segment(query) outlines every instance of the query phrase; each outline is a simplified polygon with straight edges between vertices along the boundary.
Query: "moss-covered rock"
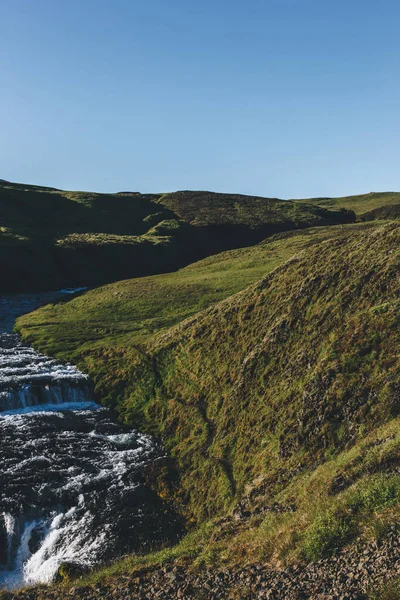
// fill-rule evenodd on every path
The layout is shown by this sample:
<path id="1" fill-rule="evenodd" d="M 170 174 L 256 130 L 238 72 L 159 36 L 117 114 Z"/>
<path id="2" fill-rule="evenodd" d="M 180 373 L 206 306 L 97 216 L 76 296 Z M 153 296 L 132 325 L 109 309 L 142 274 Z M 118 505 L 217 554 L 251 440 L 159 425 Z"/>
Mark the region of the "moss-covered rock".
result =
<path id="1" fill-rule="evenodd" d="M 73 580 L 84 575 L 88 571 L 83 566 L 76 563 L 66 562 L 62 563 L 58 569 L 55 579 L 55 582 L 60 583 L 68 583 Z"/>

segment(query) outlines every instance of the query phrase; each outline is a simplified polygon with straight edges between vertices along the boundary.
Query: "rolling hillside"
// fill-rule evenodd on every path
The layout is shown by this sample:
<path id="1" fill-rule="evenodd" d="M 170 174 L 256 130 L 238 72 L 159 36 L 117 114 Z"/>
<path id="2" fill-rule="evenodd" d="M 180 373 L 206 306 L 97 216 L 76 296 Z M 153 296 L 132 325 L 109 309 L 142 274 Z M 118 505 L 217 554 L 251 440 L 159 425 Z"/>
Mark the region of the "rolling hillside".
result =
<path id="1" fill-rule="evenodd" d="M 173 326 L 254 283 L 297 253 L 327 240 L 351 236 L 361 231 L 373 230 L 382 223 L 360 223 L 343 226 L 317 227 L 277 234 L 252 247 L 226 251 L 201 260 L 175 272 L 121 281 L 94 289 L 76 297 L 71 301 L 48 305 L 23 318 L 18 322 L 25 336 L 31 336 L 35 345 L 48 354 L 60 353 L 63 358 L 81 363 L 85 356 L 98 348 L 105 352 L 105 348 L 133 349 L 146 343 L 159 333 L 166 332 Z"/>
<path id="2" fill-rule="evenodd" d="M 251 245 L 275 233 L 318 225 L 328 225 L 355 221 L 354 213 L 342 209 L 331 211 L 317 206 L 264 198 L 206 192 L 179 192 L 171 194 L 143 194 L 132 192 L 105 194 L 86 192 L 67 192 L 54 189 L 0 181 L 0 269 L 2 274 L 0 291 L 49 290 L 67 286 L 92 286 L 129 277 L 172 271 L 194 261 L 222 250 Z"/>
<path id="3" fill-rule="evenodd" d="M 374 218 L 390 218 L 390 214 L 393 217 L 398 217 L 400 204 L 400 193 L 396 192 L 371 192 L 366 194 L 332 198 L 315 198 L 300 200 L 297 201 L 304 204 L 309 204 L 330 209 L 336 209 L 343 208 L 354 211 L 359 220 L 371 220 Z"/>

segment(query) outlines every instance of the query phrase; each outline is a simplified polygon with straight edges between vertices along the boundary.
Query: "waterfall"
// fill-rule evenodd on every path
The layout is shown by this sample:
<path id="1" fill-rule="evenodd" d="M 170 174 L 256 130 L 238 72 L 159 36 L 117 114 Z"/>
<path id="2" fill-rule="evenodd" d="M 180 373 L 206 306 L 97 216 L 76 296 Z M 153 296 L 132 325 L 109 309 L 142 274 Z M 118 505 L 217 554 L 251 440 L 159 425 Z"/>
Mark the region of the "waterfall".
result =
<path id="1" fill-rule="evenodd" d="M 56 405 L 64 403 L 78 403 L 93 400 L 93 392 L 88 377 L 71 365 L 62 365 L 57 361 L 37 352 L 33 349 L 23 344 L 15 334 L 3 333 L 0 337 L 0 412 L 42 405 Z"/>

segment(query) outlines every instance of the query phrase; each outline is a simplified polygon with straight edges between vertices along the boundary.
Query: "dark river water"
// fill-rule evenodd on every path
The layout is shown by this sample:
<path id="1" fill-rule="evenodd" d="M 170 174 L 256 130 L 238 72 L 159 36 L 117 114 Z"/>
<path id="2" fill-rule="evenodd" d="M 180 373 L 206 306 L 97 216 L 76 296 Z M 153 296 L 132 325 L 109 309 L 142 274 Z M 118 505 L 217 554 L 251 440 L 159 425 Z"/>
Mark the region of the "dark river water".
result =
<path id="1" fill-rule="evenodd" d="M 62 364 L 39 353 L 22 343 L 12 331 L 15 318 L 66 292 L 55 294 L 20 295 L 0 297 L 0 588 L 11 588 L 29 584 L 52 582 L 63 563 L 85 570 L 131 551 L 148 549 L 177 535 L 179 526 L 176 518 L 155 494 L 144 484 L 147 468 L 162 457 L 161 449 L 150 436 L 125 428 L 115 422 L 109 412 L 95 403 L 90 380 L 74 366 Z"/>

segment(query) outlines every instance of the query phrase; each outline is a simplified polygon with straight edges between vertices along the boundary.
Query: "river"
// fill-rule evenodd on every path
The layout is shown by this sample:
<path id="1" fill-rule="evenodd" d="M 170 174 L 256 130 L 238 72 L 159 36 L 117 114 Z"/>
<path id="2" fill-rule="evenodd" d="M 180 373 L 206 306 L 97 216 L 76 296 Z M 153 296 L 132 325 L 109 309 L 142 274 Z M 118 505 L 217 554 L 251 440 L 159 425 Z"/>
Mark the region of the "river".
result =
<path id="1" fill-rule="evenodd" d="M 84 571 L 129 552 L 146 550 L 176 538 L 180 531 L 179 520 L 145 483 L 147 469 L 163 456 L 162 450 L 152 438 L 117 424 L 109 411 L 96 404 L 89 378 L 72 365 L 66 365 L 37 352 L 21 342 L 12 329 L 16 317 L 70 292 L 70 290 L 54 294 L 16 295 L 0 297 L 0 588 L 13 588 L 29 584 L 48 583 L 57 578 L 61 564 L 78 571 Z"/>

